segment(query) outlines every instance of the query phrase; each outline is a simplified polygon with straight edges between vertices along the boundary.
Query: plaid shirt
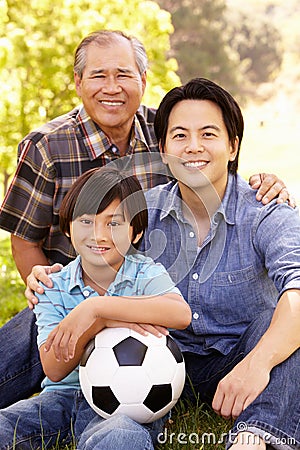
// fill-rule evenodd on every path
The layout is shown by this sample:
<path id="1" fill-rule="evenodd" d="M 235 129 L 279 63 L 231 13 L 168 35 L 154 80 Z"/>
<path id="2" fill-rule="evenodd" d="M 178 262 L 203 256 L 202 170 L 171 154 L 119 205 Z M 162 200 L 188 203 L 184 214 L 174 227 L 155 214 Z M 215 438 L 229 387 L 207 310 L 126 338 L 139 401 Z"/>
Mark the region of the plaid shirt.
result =
<path id="1" fill-rule="evenodd" d="M 42 248 L 50 263 L 57 262 L 66 264 L 76 256 L 75 252 L 68 238 L 59 231 L 59 210 L 62 199 L 70 187 L 80 175 L 91 168 L 103 166 L 112 161 L 137 175 L 144 189 L 150 188 L 156 185 L 167 181 L 166 174 L 162 167 L 153 125 L 155 110 L 141 106 L 135 116 L 131 137 L 126 156 L 121 158 L 118 149 L 112 144 L 104 133 L 90 118 L 82 106 L 64 115 L 54 119 L 25 137 L 18 146 L 18 164 L 16 172 L 0 210 L 0 228 L 31 242 L 43 242 Z"/>

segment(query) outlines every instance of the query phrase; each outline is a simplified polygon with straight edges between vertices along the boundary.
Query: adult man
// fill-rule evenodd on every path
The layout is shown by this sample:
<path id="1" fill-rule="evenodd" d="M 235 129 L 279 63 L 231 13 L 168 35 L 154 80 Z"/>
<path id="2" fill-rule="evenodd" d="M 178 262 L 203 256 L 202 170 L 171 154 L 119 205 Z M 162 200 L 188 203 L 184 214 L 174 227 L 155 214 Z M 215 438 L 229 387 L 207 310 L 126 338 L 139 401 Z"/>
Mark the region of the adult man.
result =
<path id="1" fill-rule="evenodd" d="M 0 227 L 11 233 L 13 255 L 18 269 L 24 281 L 34 265 L 46 265 L 56 262 L 67 264 L 75 257 L 75 251 L 66 237 L 59 231 L 58 212 L 63 197 L 76 178 L 90 168 L 103 165 L 112 160 L 128 155 L 129 165 L 138 176 L 145 189 L 167 180 L 166 172 L 155 168 L 159 155 L 158 148 L 153 129 L 154 111 L 143 106 L 139 107 L 146 84 L 147 57 L 144 48 L 140 42 L 120 32 L 100 31 L 91 34 L 80 43 L 75 54 L 74 75 L 77 94 L 81 97 L 83 105 L 62 117 L 55 119 L 26 137 L 19 146 L 19 165 L 0 212 Z M 42 374 L 37 353 L 36 359 L 32 358 L 31 351 L 36 342 L 35 328 L 32 324 L 34 316 L 25 310 L 3 327 L 0 332 L 0 370 L 0 406 L 2 407 L 27 396 L 39 389 Z M 270 186 L 269 198 L 273 198 L 283 186 L 271 177 L 261 189 L 263 195 Z M 282 190 L 281 202 L 287 199 L 287 190 Z M 25 345 L 19 346 L 25 336 L 30 336 Z"/>
<path id="2" fill-rule="evenodd" d="M 172 335 L 177 339 L 185 358 L 186 368 L 193 386 L 186 385 L 186 394 L 199 397 L 210 404 L 219 415 L 236 420 L 226 445 L 234 450 L 300 449 L 299 377 L 300 373 L 300 221 L 298 212 L 285 204 L 279 205 L 274 202 L 267 205 L 258 203 L 254 193 L 237 173 L 238 161 L 244 126 L 241 110 L 231 95 L 212 81 L 197 77 L 181 87 L 175 88 L 164 97 L 156 113 L 155 130 L 164 161 L 174 176 L 175 180 L 146 192 L 149 215 L 149 224 L 143 242 L 153 256 L 166 267 L 192 309 L 192 323 L 184 330 L 172 330 Z"/>

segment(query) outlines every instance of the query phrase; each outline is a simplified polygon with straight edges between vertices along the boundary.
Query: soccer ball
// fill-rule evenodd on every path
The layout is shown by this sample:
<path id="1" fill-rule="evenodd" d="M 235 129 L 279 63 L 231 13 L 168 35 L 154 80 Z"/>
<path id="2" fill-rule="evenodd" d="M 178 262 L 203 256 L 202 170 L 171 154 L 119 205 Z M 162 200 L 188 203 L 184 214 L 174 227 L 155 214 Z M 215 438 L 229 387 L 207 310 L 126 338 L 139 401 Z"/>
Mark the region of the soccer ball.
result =
<path id="1" fill-rule="evenodd" d="M 88 344 L 82 358 L 79 369 L 79 377 L 82 390 L 85 397 L 90 406 L 102 417 L 108 418 L 115 414 L 124 414 L 141 423 L 149 423 L 165 415 L 176 403 L 183 389 L 185 380 L 185 366 L 182 354 L 174 340 L 170 336 L 156 337 L 150 334 L 145 336 L 126 328 L 106 328 L 95 336 L 93 340 Z"/>

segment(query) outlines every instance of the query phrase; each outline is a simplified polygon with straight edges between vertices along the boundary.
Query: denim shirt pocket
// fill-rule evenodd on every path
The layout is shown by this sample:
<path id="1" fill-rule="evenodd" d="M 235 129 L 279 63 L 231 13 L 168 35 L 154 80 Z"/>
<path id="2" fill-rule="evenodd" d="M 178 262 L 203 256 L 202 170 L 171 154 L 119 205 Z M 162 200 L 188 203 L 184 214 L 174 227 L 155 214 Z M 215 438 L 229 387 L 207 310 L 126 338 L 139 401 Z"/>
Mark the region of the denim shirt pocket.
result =
<path id="1" fill-rule="evenodd" d="M 258 313 L 265 309 L 264 294 L 264 285 L 263 280 L 265 276 L 262 270 L 259 274 L 252 265 L 235 271 L 225 272 L 219 272 L 214 274 L 210 298 L 208 307 L 212 314 L 212 319 L 223 325 L 229 325 L 241 323 L 248 323 L 256 317 Z"/>

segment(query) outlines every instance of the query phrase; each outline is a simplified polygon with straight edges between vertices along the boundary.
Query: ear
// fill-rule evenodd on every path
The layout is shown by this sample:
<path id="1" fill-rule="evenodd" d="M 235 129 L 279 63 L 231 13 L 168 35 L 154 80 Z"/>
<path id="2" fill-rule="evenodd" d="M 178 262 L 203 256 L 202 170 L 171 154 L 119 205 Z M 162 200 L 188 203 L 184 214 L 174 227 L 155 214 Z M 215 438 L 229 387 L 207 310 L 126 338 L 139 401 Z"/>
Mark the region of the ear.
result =
<path id="1" fill-rule="evenodd" d="M 143 94 L 144 94 L 146 86 L 147 78 L 147 73 L 146 71 L 141 75 L 142 83 L 142 90 Z"/>
<path id="2" fill-rule="evenodd" d="M 139 232 L 141 233 L 138 233 L 132 242 L 132 244 L 134 244 L 138 243 L 138 242 L 141 238 L 143 236 L 143 232 Z"/>
<path id="3" fill-rule="evenodd" d="M 163 161 L 163 163 L 167 165 L 168 164 L 166 155 L 163 150 L 161 143 L 160 141 L 159 144 L 159 149 L 162 161 Z"/>
<path id="4" fill-rule="evenodd" d="M 81 97 L 81 81 L 82 81 L 78 74 L 75 72 L 74 71 L 74 74 L 75 88 L 78 96 Z"/>
<path id="5" fill-rule="evenodd" d="M 237 155 L 239 144 L 239 139 L 237 135 L 234 142 L 234 145 L 230 145 L 230 154 L 229 159 L 230 161 L 234 161 Z"/>

